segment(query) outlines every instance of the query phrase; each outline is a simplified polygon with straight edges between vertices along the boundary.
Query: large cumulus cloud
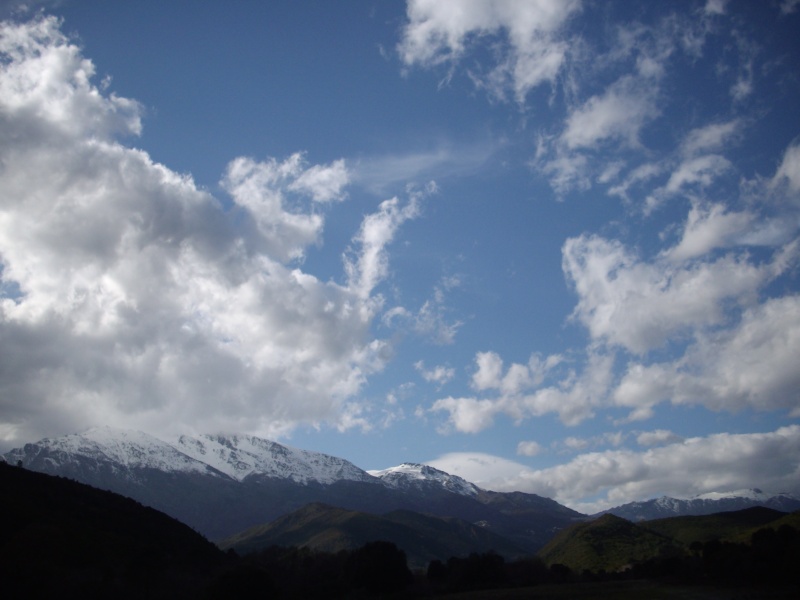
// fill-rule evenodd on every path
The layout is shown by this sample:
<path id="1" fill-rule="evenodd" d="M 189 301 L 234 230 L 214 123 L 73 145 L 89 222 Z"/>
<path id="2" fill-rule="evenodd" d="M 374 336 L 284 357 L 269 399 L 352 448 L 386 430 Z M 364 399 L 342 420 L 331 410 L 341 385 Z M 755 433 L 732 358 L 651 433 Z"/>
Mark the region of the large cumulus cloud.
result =
<path id="1" fill-rule="evenodd" d="M 239 429 L 275 435 L 301 422 L 335 422 L 354 410 L 347 402 L 357 395 L 368 375 L 384 366 L 387 345 L 369 331 L 380 305 L 372 291 L 386 273 L 386 248 L 399 224 L 417 213 L 395 198 L 367 219 L 353 242 L 344 284 L 321 280 L 299 268 L 309 245 L 320 243 L 326 205 L 344 198 L 350 175 L 343 160 L 311 166 L 301 152 L 284 159 L 235 158 L 221 181 L 231 200 L 219 199 L 125 142 L 141 132 L 140 106 L 134 101 L 109 94 L 93 83 L 94 66 L 62 31 L 56 18 L 40 18 L 25 24 L 2 23 L 0 38 L 0 345 L 0 436 L 7 444 L 103 422 L 159 432 L 174 427 Z"/>

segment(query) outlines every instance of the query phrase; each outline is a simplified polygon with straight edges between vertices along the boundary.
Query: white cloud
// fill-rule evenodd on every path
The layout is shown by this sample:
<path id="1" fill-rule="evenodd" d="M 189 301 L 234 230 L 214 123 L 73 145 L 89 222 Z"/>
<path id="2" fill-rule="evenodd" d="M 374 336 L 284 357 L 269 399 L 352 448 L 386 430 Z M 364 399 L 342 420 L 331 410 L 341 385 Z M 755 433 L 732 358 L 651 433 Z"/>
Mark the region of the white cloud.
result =
<path id="1" fill-rule="evenodd" d="M 396 197 L 382 202 L 377 213 L 366 216 L 363 221 L 359 232 L 355 239 L 361 248 L 354 257 L 349 255 L 345 260 L 345 267 L 348 277 L 348 286 L 352 289 L 363 299 L 369 298 L 376 285 L 386 277 L 389 265 L 386 247 L 392 241 L 400 226 L 406 221 L 417 217 L 420 212 L 419 204 L 422 193 L 412 193 L 410 199 L 405 205 L 401 205 L 400 200 Z"/>
<path id="2" fill-rule="evenodd" d="M 472 377 L 472 387 L 479 391 L 495 389 L 506 395 L 518 394 L 534 386 L 541 384 L 547 372 L 563 361 L 563 357 L 559 355 L 551 355 L 543 360 L 538 354 L 532 354 L 527 365 L 513 363 L 503 375 L 503 360 L 496 352 L 480 352 L 476 354 L 475 361 L 477 368 Z"/>
<path id="3" fill-rule="evenodd" d="M 642 353 L 661 346 L 674 337 L 723 322 L 727 301 L 750 302 L 755 300 L 755 292 L 788 268 L 782 254 L 777 254 L 772 263 L 754 264 L 747 257 L 730 254 L 704 262 L 693 261 L 675 264 L 658 259 L 649 263 L 643 261 L 617 241 L 584 235 L 566 240 L 563 249 L 563 271 L 580 297 L 572 315 L 587 327 L 593 339 L 621 346 L 632 352 Z M 680 253 L 691 253 L 685 245 Z"/>
<path id="4" fill-rule="evenodd" d="M 662 401 L 670 401 L 676 404 L 697 404 L 713 410 L 737 411 L 747 408 L 758 410 L 788 410 L 792 416 L 800 416 L 799 402 L 800 376 L 795 360 L 800 350 L 800 297 L 790 296 L 770 300 L 745 312 L 737 326 L 728 330 L 700 334 L 681 358 L 673 362 L 648 365 L 631 364 L 613 395 L 619 405 L 646 412 L 654 405 Z"/>
<path id="5" fill-rule="evenodd" d="M 693 206 L 689 213 L 680 242 L 668 251 L 667 255 L 671 260 L 680 261 L 704 255 L 716 248 L 722 248 L 740 244 L 745 239 L 745 235 L 752 227 L 756 217 L 750 212 L 730 212 L 724 205 L 715 203 L 708 206 L 697 204 Z"/>
<path id="6" fill-rule="evenodd" d="M 600 406 L 606 398 L 611 382 L 614 356 L 590 352 L 586 366 L 580 376 L 571 370 L 555 385 L 537 389 L 549 371 L 561 363 L 564 359 L 559 355 L 552 355 L 543 361 L 538 355 L 532 355 L 528 365 L 512 364 L 502 375 L 502 361 L 496 353 L 487 352 L 476 355 L 477 370 L 473 377 L 473 387 L 479 390 L 497 390 L 501 395 L 490 399 L 481 399 L 474 397 L 448 398 L 436 400 L 430 408 L 430 412 L 448 412 L 448 426 L 465 433 L 477 433 L 491 426 L 496 415 L 504 414 L 519 422 L 527 418 L 555 412 L 565 424 L 574 425 L 591 416 L 595 407 Z"/>
<path id="7" fill-rule="evenodd" d="M 472 380 L 472 386 L 477 390 L 481 391 L 489 389 L 496 389 L 500 387 L 502 377 L 503 363 L 502 359 L 496 352 L 479 352 L 475 358 L 475 362 L 478 368 L 473 375 Z"/>
<path id="8" fill-rule="evenodd" d="M 272 159 L 262 162 L 243 157 L 233 160 L 228 166 L 222 185 L 237 204 L 245 208 L 253 216 L 260 231 L 266 253 L 283 261 L 302 258 L 306 247 L 318 242 L 324 226 L 322 215 L 290 208 L 286 197 L 288 192 L 301 192 L 312 197 L 316 201 L 328 201 L 341 196 L 343 187 L 348 183 L 348 175 L 343 161 L 337 161 L 328 166 L 307 166 L 301 153 L 297 153 L 282 162 Z"/>
<path id="9" fill-rule="evenodd" d="M 629 191 L 632 187 L 641 185 L 660 175 L 666 167 L 662 164 L 652 163 L 646 163 L 635 168 L 627 175 L 623 181 L 616 185 L 609 188 L 608 194 L 618 196 L 627 201 L 630 201 Z"/>
<path id="10" fill-rule="evenodd" d="M 449 413 L 449 422 L 457 431 L 465 433 L 479 433 L 493 424 L 494 418 L 499 411 L 499 403 L 491 400 L 465 397 L 456 398 L 448 397 L 435 401 L 430 411 L 435 412 L 445 411 Z M 444 427 L 439 430 L 446 433 L 448 428 Z"/>
<path id="11" fill-rule="evenodd" d="M 770 182 L 773 187 L 786 183 L 792 192 L 796 192 L 800 191 L 800 144 L 792 144 L 785 152 L 781 164 Z"/>
<path id="12" fill-rule="evenodd" d="M 684 187 L 695 184 L 706 187 L 732 167 L 731 162 L 719 155 L 706 155 L 688 160 L 680 164 L 670 177 L 665 188 L 666 192 L 674 194 L 679 192 Z"/>
<path id="13" fill-rule="evenodd" d="M 564 439 L 563 442 L 564 446 L 572 450 L 583 450 L 590 446 L 590 441 L 585 439 L 574 436 L 571 436 Z"/>
<path id="14" fill-rule="evenodd" d="M 535 441 L 520 441 L 517 446 L 517 454 L 520 455 L 532 457 L 537 455 L 541 453 L 543 449 L 541 445 Z"/>
<path id="15" fill-rule="evenodd" d="M 536 160 L 531 164 L 548 178 L 549 184 L 560 197 L 571 191 L 588 191 L 592 186 L 591 180 L 592 168 L 589 160 L 584 154 L 568 152 L 560 148 L 556 151 L 555 156 L 540 160 Z"/>
<path id="16" fill-rule="evenodd" d="M 423 361 L 419 361 L 414 364 L 415 369 L 420 373 L 424 380 L 441 386 L 453 379 L 455 375 L 455 369 L 441 365 L 428 369 L 425 366 Z"/>
<path id="17" fill-rule="evenodd" d="M 528 467 L 520 463 L 489 454 L 473 452 L 456 452 L 443 455 L 426 463 L 431 466 L 451 474 L 457 475 L 485 489 L 504 491 L 529 491 L 516 486 L 515 482 L 520 482 L 522 474 L 529 471 Z"/>
<path id="18" fill-rule="evenodd" d="M 345 197 L 343 191 L 350 181 L 350 174 L 342 158 L 328 165 L 315 165 L 301 172 L 288 187 L 291 191 L 304 192 L 309 195 L 317 202 L 339 201 Z"/>
<path id="19" fill-rule="evenodd" d="M 706 4 L 704 8 L 704 12 L 709 15 L 722 15 L 726 13 L 726 7 L 729 0 L 707 0 Z"/>
<path id="20" fill-rule="evenodd" d="M 137 102 L 112 95 L 103 97 L 90 82 L 95 72 L 94 64 L 82 57 L 79 49 L 57 30 L 58 25 L 53 18 L 35 20 L 21 27 L 9 22 L 0 22 L 0 52 L 4 57 L 0 87 L 4 110 L 3 119 L 4 141 L 18 139 L 22 144 L 35 135 L 66 136 L 92 136 L 104 140 L 115 134 L 129 134 L 138 135 L 141 131 L 140 108 Z M 39 118 L 36 123 L 20 118 L 26 110 Z"/>
<path id="21" fill-rule="evenodd" d="M 14 352 L 0 353 L 0 411 L 6 444 L 103 423 L 163 432 L 168 428 L 227 429 L 279 436 L 298 423 L 330 422 L 342 428 L 369 426 L 363 408 L 354 400 L 369 375 L 381 369 L 387 359 L 387 344 L 369 332 L 381 300 L 372 293 L 388 271 L 387 247 L 401 223 L 418 214 L 416 195 L 406 206 L 392 199 L 366 217 L 351 249 L 347 285 L 324 281 L 286 264 L 318 240 L 325 222 L 318 205 L 342 198 L 349 175 L 343 161 L 309 166 L 300 153 L 283 160 L 234 159 L 223 180 L 237 207 L 232 211 L 190 179 L 119 143 L 116 136 L 138 134 L 141 128 L 138 103 L 106 93 L 91 83 L 94 67 L 60 31 L 55 18 L 41 18 L 26 24 L 0 26 L 0 226 L 1 278 L 0 341 Z"/>
<path id="22" fill-rule="evenodd" d="M 691 197 L 706 190 L 724 175 L 730 173 L 733 169 L 732 163 L 722 155 L 710 154 L 685 158 L 677 165 L 664 186 L 656 188 L 645 198 L 644 213 L 648 215 L 660 207 L 669 199 L 681 195 L 687 195 Z"/>
<path id="23" fill-rule="evenodd" d="M 740 119 L 734 119 L 730 121 L 718 123 L 714 123 L 694 129 L 687 134 L 681 146 L 682 153 L 686 156 L 693 156 L 705 152 L 715 152 L 723 149 L 729 144 L 738 140 L 741 135 L 743 124 Z"/>
<path id="24" fill-rule="evenodd" d="M 754 487 L 772 491 L 800 492 L 800 426 L 794 425 L 765 433 L 735 434 L 724 433 L 692 438 L 640 452 L 622 449 L 582 454 L 567 463 L 536 471 L 519 463 L 480 453 L 450 453 L 428 463 L 447 472 L 459 475 L 483 487 L 500 491 L 518 490 L 553 498 L 575 509 L 590 513 L 635 500 L 666 495 L 681 498 L 714 491 L 726 491 Z"/>
<path id="25" fill-rule="evenodd" d="M 604 404 L 612 381 L 614 358 L 613 354 L 605 354 L 589 350 L 587 363 L 580 374 L 570 372 L 563 380 L 552 386 L 539 389 L 512 404 L 507 409 L 511 415 L 520 420 L 526 415 L 539 416 L 550 413 L 558 414 L 561 421 L 567 425 L 576 425 L 594 415 L 594 410 Z"/>
<path id="26" fill-rule="evenodd" d="M 501 34 L 507 45 L 493 69 L 485 76 L 472 75 L 496 95 L 505 96 L 505 90 L 510 88 L 518 102 L 523 102 L 528 92 L 543 83 L 553 81 L 565 62 L 568 45 L 561 35 L 561 31 L 567 20 L 581 8 L 580 0 L 533 0 L 525 3 L 512 0 L 453 0 L 449 2 L 438 2 L 434 0 L 409 0 L 407 10 L 408 21 L 403 31 L 403 36 L 398 48 L 402 61 L 409 66 L 419 64 L 426 67 L 447 63 L 455 64 L 475 41 L 486 36 Z"/>
<path id="27" fill-rule="evenodd" d="M 658 114 L 653 94 L 654 87 L 647 77 L 643 79 L 632 76 L 624 76 L 600 95 L 595 95 L 568 116 L 561 140 L 568 149 L 592 148 L 605 141 L 621 141 L 629 146 L 635 147 L 639 145 L 639 133 L 643 126 Z"/>

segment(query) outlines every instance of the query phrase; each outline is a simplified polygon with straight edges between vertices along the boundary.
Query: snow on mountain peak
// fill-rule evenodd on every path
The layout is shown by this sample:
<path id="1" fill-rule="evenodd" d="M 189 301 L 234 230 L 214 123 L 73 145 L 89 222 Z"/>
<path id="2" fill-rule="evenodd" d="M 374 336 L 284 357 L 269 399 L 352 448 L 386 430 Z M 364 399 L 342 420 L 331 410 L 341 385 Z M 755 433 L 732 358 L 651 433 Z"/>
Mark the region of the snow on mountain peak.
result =
<path id="1" fill-rule="evenodd" d="M 51 455 L 59 455 L 67 459 L 77 456 L 104 462 L 110 462 L 128 468 L 150 468 L 166 471 L 184 471 L 207 472 L 209 467 L 192 459 L 168 444 L 154 437 L 139 431 L 119 429 L 105 426 L 92 428 L 80 434 L 72 434 L 53 439 L 44 439 L 35 445 L 48 449 Z"/>
<path id="2" fill-rule="evenodd" d="M 766 501 L 775 494 L 766 494 L 761 489 L 755 488 L 725 492 L 710 492 L 695 496 L 694 499 L 705 500 L 717 500 L 733 498 L 743 498 L 758 501 Z"/>
<path id="3" fill-rule="evenodd" d="M 365 472 L 346 460 L 320 453 L 297 449 L 253 436 L 245 435 L 215 435 L 206 434 L 195 437 L 180 436 L 175 445 L 180 451 L 197 460 L 203 462 L 235 479 L 240 481 L 251 475 L 286 478 L 304 484 L 314 481 L 325 484 L 329 484 L 339 480 L 372 481 L 371 477 Z"/>
<path id="4" fill-rule="evenodd" d="M 285 478 L 304 485 L 312 481 L 328 484 L 343 480 L 376 482 L 374 478 L 348 461 L 320 453 L 296 449 L 250 435 L 202 435 L 195 437 L 185 435 L 170 443 L 141 432 L 107 427 L 97 427 L 84 432 L 41 441 L 11 452 L 7 455 L 11 461 L 22 460 L 27 464 L 38 458 L 54 465 L 76 463 L 87 459 L 97 463 L 110 463 L 113 469 L 150 468 L 168 472 L 194 472 L 227 477 L 240 481 L 251 475 Z"/>
<path id="5" fill-rule="evenodd" d="M 435 483 L 452 492 L 467 496 L 475 496 L 480 491 L 478 487 L 458 476 L 452 475 L 427 465 L 412 463 L 403 463 L 403 464 L 385 469 L 368 471 L 370 475 L 380 478 L 388 487 L 400 488 L 418 485 L 425 482 Z"/>

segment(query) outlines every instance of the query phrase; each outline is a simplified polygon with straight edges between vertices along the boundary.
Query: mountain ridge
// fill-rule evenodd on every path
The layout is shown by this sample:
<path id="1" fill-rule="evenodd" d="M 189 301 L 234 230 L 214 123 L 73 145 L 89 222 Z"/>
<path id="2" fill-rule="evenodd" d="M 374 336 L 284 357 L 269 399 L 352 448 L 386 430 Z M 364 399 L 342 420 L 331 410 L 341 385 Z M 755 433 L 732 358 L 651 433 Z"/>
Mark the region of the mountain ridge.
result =
<path id="1" fill-rule="evenodd" d="M 790 494 L 782 492 L 773 494 L 767 493 L 758 488 L 725 492 L 711 492 L 686 499 L 674 498 L 667 496 L 641 501 L 636 501 L 617 506 L 595 514 L 592 518 L 610 514 L 636 522 L 679 516 L 696 516 L 740 510 L 760 506 L 786 512 L 800 511 L 800 499 Z"/>
<path id="2" fill-rule="evenodd" d="M 298 449 L 250 435 L 232 434 L 182 436 L 169 443 L 141 432 L 104 427 L 52 439 L 47 438 L 7 452 L 2 457 L 12 465 L 20 461 L 31 470 L 64 476 L 104 489 L 115 491 L 162 511 L 194 527 L 210 539 L 219 540 L 256 525 L 266 523 L 310 503 L 322 501 L 342 508 L 380 515 L 392 510 L 408 510 L 444 517 L 456 517 L 481 526 L 534 553 L 559 531 L 576 522 L 592 519 L 548 498 L 522 492 L 498 492 L 484 489 L 457 476 L 424 464 L 408 463 L 369 473 L 344 459 L 321 453 Z M 610 513 L 632 521 L 742 509 L 761 503 L 784 512 L 800 509 L 800 501 L 787 494 L 771 497 L 756 488 L 745 494 L 748 498 L 732 497 L 730 493 L 707 494 L 692 500 L 662 498 L 615 507 L 592 517 Z"/>
<path id="3" fill-rule="evenodd" d="M 219 435 L 181 436 L 170 444 L 146 434 L 105 427 L 29 444 L 6 453 L 3 458 L 12 464 L 21 461 L 28 469 L 67 477 L 126 495 L 185 522 L 215 541 L 257 525 L 266 523 L 316 501 L 322 501 L 345 509 L 380 515 L 396 509 L 462 519 L 509 539 L 528 552 L 535 552 L 559 529 L 586 516 L 536 494 L 493 492 L 427 465 L 406 464 L 371 474 L 343 459 L 321 453 L 301 450 L 248 435 Z"/>

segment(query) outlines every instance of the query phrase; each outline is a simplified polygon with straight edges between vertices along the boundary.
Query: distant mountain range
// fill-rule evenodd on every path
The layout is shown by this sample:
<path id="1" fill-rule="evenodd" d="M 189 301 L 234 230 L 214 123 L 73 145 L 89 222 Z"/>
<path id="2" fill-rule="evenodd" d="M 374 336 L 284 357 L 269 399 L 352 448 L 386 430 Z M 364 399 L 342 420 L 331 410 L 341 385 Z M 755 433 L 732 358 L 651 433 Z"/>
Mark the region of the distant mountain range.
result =
<path id="1" fill-rule="evenodd" d="M 344 459 L 324 454 L 298 449 L 249 435 L 217 435 L 183 436 L 169 443 L 144 433 L 105 427 L 30 444 L 3 454 L 3 459 L 12 465 L 21 461 L 26 469 L 66 477 L 100 488 L 117 492 L 159 510 L 187 524 L 210 539 L 219 541 L 274 521 L 315 502 L 353 513 L 348 518 L 355 523 L 355 512 L 392 519 L 387 513 L 408 511 L 460 521 L 507 541 L 506 554 L 521 552 L 535 553 L 567 526 L 594 518 L 577 512 L 549 499 L 531 493 L 487 491 L 468 481 L 426 465 L 407 463 L 384 470 L 367 472 Z M 800 509 L 800 500 L 787 494 L 771 495 L 754 490 L 732 495 L 708 495 L 688 500 L 666 498 L 630 503 L 605 512 L 633 521 L 694 514 L 706 514 L 761 505 L 788 512 Z M 477 534 L 472 533 L 476 551 L 485 547 Z M 324 512 L 316 508 L 318 518 Z"/>
<path id="2" fill-rule="evenodd" d="M 610 514 L 635 522 L 679 516 L 706 515 L 728 511 L 737 511 L 756 506 L 761 506 L 784 512 L 800 511 L 800 499 L 788 493 L 768 494 L 756 488 L 731 492 L 705 494 L 688 499 L 678 499 L 664 496 L 659 498 L 643 501 L 632 502 L 598 513 L 595 517 Z"/>

